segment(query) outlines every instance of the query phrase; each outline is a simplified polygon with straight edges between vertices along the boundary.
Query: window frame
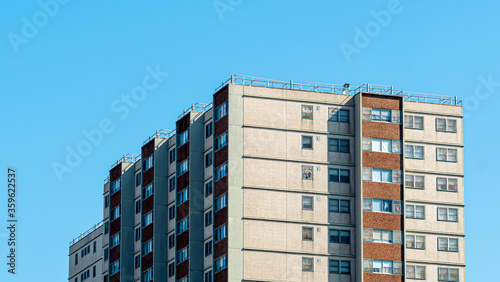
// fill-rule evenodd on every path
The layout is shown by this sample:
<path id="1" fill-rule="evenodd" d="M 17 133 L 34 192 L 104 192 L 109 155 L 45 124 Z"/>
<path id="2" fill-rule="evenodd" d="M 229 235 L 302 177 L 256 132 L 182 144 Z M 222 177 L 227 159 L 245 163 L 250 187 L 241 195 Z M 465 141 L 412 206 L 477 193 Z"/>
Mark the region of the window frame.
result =
<path id="1" fill-rule="evenodd" d="M 405 184 L 404 182 L 405 188 L 414 189 L 425 190 L 425 175 L 413 174 L 405 174 Z M 416 185 L 417 181 L 417 177 L 421 177 L 422 178 L 422 182 L 423 186 L 421 187 L 417 187 Z M 412 177 L 413 179 L 411 182 L 413 183 L 412 186 L 408 186 L 407 184 L 408 182 L 407 177 Z"/>
<path id="2" fill-rule="evenodd" d="M 437 219 L 438 221 L 447 222 L 459 222 L 459 210 L 458 208 L 442 207 L 437 207 Z M 450 210 L 455 210 L 456 212 L 456 220 L 450 220 Z M 446 210 L 446 219 L 440 219 L 440 210 L 444 210 L 442 209 Z"/>
<path id="3" fill-rule="evenodd" d="M 301 105 L 301 119 L 312 120 L 313 120 L 314 116 L 313 112 L 314 110 L 314 109 L 313 105 Z M 310 108 L 310 118 L 308 117 L 308 113 L 305 112 L 304 109 L 307 109 Z M 308 109 L 307 111 L 309 111 Z"/>
<path id="4" fill-rule="evenodd" d="M 439 118 L 436 117 L 436 125 L 435 123 L 436 132 L 454 133 L 457 133 L 457 123 L 458 125 L 457 119 Z M 438 129 L 438 125 L 439 121 L 437 120 L 442 120 L 444 121 L 444 125 L 445 129 L 444 130 L 440 129 Z M 450 122 L 452 121 L 455 123 L 454 130 L 449 130 L 448 127 L 448 123 Z"/>
<path id="5" fill-rule="evenodd" d="M 314 258 L 312 257 L 302 257 L 302 271 L 305 272 L 314 272 Z M 304 268 L 305 262 L 305 261 L 309 261 L 310 260 L 311 269 L 306 269 Z"/>
<path id="6" fill-rule="evenodd" d="M 458 149 L 449 148 L 441 147 L 436 147 L 436 161 L 442 162 L 446 162 L 457 163 L 458 161 Z M 451 151 L 455 151 L 455 156 L 456 160 L 448 160 L 450 159 L 450 155 L 453 155 L 449 153 Z M 445 150 L 445 155 L 444 153 L 445 159 L 440 159 L 440 155 L 439 150 Z"/>
<path id="7" fill-rule="evenodd" d="M 436 177 L 436 189 L 437 191 L 448 192 L 457 193 L 458 191 L 458 178 L 448 177 Z M 450 180 L 454 180 L 456 183 L 456 188 L 455 190 L 451 190 L 449 189 L 450 185 Z M 445 185 L 446 189 L 440 189 L 439 186 L 439 180 L 444 180 L 446 181 Z"/>
<path id="8" fill-rule="evenodd" d="M 304 150 L 312 150 L 314 149 L 313 140 L 314 140 L 313 136 L 309 135 L 302 135 L 302 147 L 300 147 Z M 310 148 L 309 145 L 306 140 L 310 140 Z"/>
<path id="9" fill-rule="evenodd" d="M 310 226 L 302 226 L 302 241 L 314 241 L 314 227 Z M 311 238 L 307 238 L 307 232 L 309 232 L 310 230 Z M 306 234 L 305 232 L 306 230 Z"/>
<path id="10" fill-rule="evenodd" d="M 339 122 L 346 123 L 350 123 L 350 109 L 335 108 L 329 107 L 328 110 L 329 117 L 328 121 L 333 122 Z M 342 115 L 344 118 L 344 120 L 342 120 Z M 345 117 L 347 117 L 347 120 L 345 120 Z M 343 116 L 341 113 L 345 113 L 344 114 Z M 345 115 L 346 111 L 347 113 L 347 115 Z M 336 111 L 334 110 L 339 109 Z"/>
<path id="11" fill-rule="evenodd" d="M 410 234 L 406 234 L 405 241 L 405 248 L 410 249 L 425 250 L 426 248 L 426 236 L 424 235 Z M 418 246 L 418 244 L 417 237 L 422 239 L 422 242 L 420 242 L 424 245 L 421 247 Z M 411 243 L 413 240 L 413 246 L 409 246 L 408 243 Z M 413 238 L 414 239 L 409 239 L 409 238 Z"/>
<path id="12" fill-rule="evenodd" d="M 419 145 L 405 144 L 405 155 L 404 153 L 405 158 L 409 159 L 424 160 L 425 158 L 425 146 L 421 145 Z M 417 152 L 416 154 L 417 148 L 421 148 L 422 152 L 422 156 L 421 157 L 417 157 Z M 412 148 L 411 152 L 411 156 L 407 155 L 408 151 L 408 149 L 406 149 L 411 147 Z"/>
<path id="13" fill-rule="evenodd" d="M 337 138 L 329 137 L 328 140 L 328 150 L 329 152 L 344 153 L 350 153 L 350 140 L 348 139 Z M 336 146 L 337 147 L 332 149 L 332 147 L 336 147 L 330 143 L 335 140 L 337 142 Z M 342 150 L 342 148 L 347 148 L 347 150 Z M 341 144 L 344 143 L 343 145 Z"/>
<path id="14" fill-rule="evenodd" d="M 425 127 L 424 122 L 424 116 L 412 115 L 405 115 L 404 126 L 405 129 L 409 129 L 424 130 Z M 422 119 L 422 128 L 416 127 L 415 124 L 416 124 L 415 119 L 418 118 Z M 411 116 L 411 124 L 408 126 L 407 118 L 410 118 Z"/>
<path id="15" fill-rule="evenodd" d="M 302 196 L 302 210 L 306 210 L 310 211 L 314 210 L 314 197 L 312 196 Z M 304 200 L 306 199 L 310 200 L 310 205 L 304 203 Z"/>

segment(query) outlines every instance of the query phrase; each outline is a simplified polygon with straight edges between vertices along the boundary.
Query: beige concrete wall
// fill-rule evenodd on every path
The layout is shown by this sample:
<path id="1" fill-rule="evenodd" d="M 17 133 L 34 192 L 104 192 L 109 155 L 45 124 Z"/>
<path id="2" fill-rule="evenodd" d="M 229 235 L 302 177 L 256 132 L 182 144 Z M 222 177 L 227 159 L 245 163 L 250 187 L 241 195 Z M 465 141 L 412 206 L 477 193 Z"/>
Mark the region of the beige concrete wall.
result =
<path id="1" fill-rule="evenodd" d="M 416 219 L 406 218 L 405 224 L 408 231 L 420 230 L 446 234 L 450 232 L 460 234 L 464 234 L 464 208 L 457 206 L 448 206 L 433 204 L 425 203 L 415 203 L 406 201 L 406 205 L 421 205 L 425 206 L 425 219 Z M 437 218 L 437 207 L 450 207 L 458 209 L 458 222 L 438 221 Z"/>

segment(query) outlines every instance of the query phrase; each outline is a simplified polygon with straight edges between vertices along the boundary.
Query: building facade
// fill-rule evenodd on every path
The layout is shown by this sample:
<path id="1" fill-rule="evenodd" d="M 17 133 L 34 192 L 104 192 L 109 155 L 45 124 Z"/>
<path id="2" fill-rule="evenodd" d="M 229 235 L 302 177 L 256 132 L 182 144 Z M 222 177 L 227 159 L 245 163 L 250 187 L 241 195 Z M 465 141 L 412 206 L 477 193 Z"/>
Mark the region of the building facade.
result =
<path id="1" fill-rule="evenodd" d="M 80 282 L 84 281 L 91 282 L 100 282 L 103 278 L 102 274 L 103 258 L 103 248 L 102 244 L 103 240 L 103 222 L 101 221 L 85 232 L 70 242 L 69 255 L 69 282 Z"/>
<path id="2" fill-rule="evenodd" d="M 404 281 L 414 279 L 433 281 L 465 281 L 463 149 L 462 108 L 459 101 L 452 97 L 394 91 L 391 87 L 365 85 L 360 87 L 314 84 L 305 85 L 240 76 L 234 76 L 218 88 L 210 105 L 194 105 L 180 116 L 173 131 L 159 131 L 144 142 L 140 156 L 128 155 L 115 163 L 104 188 L 104 216 L 102 281 Z"/>

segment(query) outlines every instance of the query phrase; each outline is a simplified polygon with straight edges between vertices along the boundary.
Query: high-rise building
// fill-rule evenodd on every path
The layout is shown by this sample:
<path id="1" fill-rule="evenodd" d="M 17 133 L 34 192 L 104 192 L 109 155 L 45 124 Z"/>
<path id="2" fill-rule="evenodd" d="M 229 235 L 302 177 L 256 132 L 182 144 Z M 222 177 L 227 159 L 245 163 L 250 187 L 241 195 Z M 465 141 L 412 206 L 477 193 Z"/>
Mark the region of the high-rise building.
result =
<path id="1" fill-rule="evenodd" d="M 102 244 L 103 240 L 103 223 L 102 221 L 72 240 L 70 243 L 69 254 L 69 282 L 80 282 L 84 281 L 91 282 L 100 282 L 103 278 L 102 274 L 103 260 L 103 248 Z"/>
<path id="2" fill-rule="evenodd" d="M 461 102 L 453 97 L 397 91 L 391 87 L 370 85 L 358 87 L 310 83 L 306 85 L 242 76 L 234 76 L 215 91 L 212 105 L 197 104 L 181 113 L 173 131 L 162 130 L 145 140 L 140 155 L 127 155 L 113 165 L 104 189 L 103 281 L 336 281 L 403 281 L 414 278 L 430 281 L 465 281 L 463 135 Z"/>

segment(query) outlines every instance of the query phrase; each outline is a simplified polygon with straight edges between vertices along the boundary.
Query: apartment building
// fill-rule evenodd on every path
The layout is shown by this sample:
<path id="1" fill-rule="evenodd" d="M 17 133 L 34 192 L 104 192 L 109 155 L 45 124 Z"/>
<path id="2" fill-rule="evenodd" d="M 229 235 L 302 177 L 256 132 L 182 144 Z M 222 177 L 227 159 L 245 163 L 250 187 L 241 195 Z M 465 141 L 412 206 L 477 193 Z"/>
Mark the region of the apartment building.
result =
<path id="1" fill-rule="evenodd" d="M 101 221 L 85 232 L 70 242 L 69 255 L 69 282 L 98 282 L 102 281 L 103 251 L 102 241 L 103 237 L 103 222 Z"/>
<path id="2" fill-rule="evenodd" d="M 385 281 L 465 281 L 463 149 L 462 103 L 453 97 L 396 91 L 391 87 L 367 85 L 352 87 L 348 85 L 301 84 L 242 76 L 234 76 L 215 91 L 212 104 L 193 106 L 180 115 L 173 131 L 161 130 L 146 139 L 139 155 L 128 155 L 114 163 L 104 188 L 104 221 L 102 281 Z"/>

